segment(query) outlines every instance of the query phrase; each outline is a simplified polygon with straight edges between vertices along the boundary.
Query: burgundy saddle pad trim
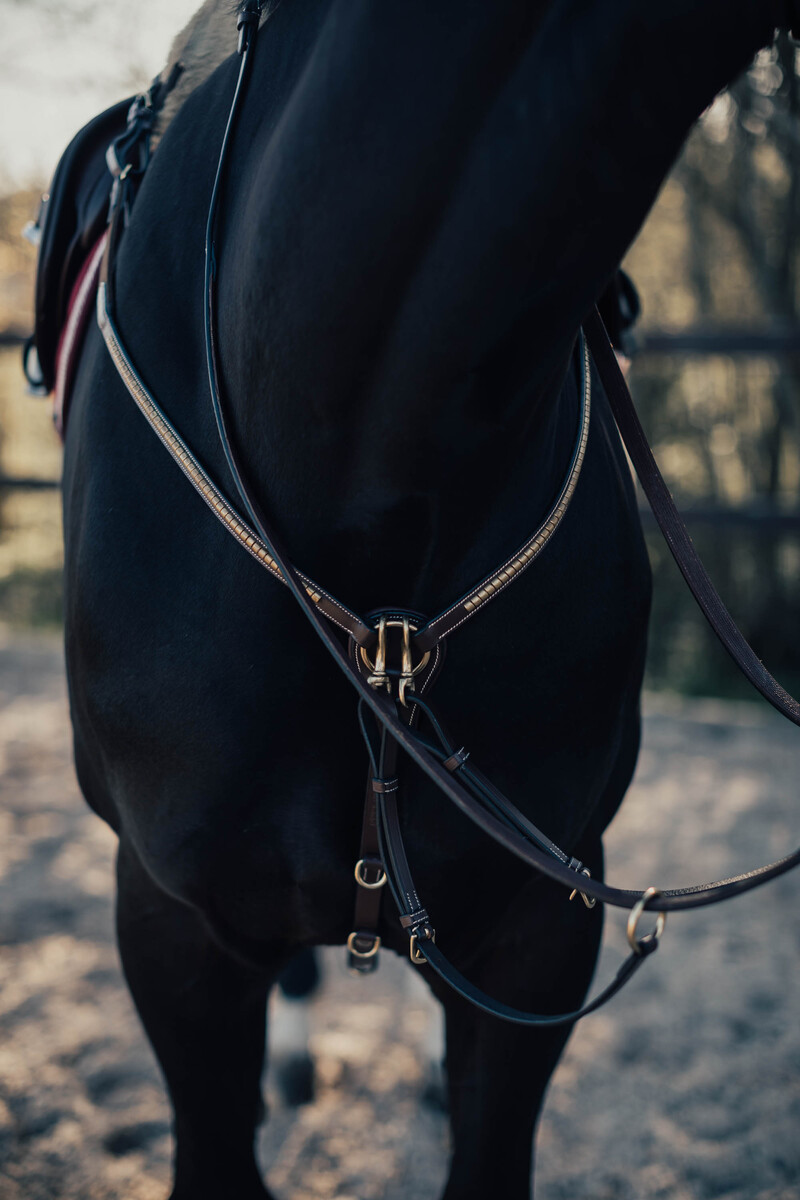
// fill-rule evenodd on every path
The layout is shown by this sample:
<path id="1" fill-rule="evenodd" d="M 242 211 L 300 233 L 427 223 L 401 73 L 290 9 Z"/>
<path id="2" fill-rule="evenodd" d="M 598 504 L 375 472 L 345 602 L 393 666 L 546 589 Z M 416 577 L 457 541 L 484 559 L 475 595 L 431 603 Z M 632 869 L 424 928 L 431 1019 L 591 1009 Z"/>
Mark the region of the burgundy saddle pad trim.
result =
<path id="1" fill-rule="evenodd" d="M 73 381 L 79 355 L 88 326 L 95 307 L 101 264 L 108 235 L 106 231 L 95 244 L 79 273 L 69 298 L 66 319 L 59 338 L 56 356 L 56 377 L 53 401 L 53 420 L 57 431 L 63 442 L 65 433 L 70 389 Z"/>

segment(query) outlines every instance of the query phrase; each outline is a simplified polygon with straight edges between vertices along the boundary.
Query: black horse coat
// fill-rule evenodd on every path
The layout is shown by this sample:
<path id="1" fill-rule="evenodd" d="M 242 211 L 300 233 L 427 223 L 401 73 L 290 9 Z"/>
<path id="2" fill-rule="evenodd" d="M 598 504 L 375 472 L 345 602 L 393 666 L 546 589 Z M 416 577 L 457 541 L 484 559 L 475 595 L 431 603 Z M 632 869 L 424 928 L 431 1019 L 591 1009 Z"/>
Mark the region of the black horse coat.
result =
<path id="1" fill-rule="evenodd" d="M 575 437 L 579 395 L 578 328 L 631 242 L 692 122 L 787 16 L 782 2 L 593 0 L 393 3 L 352 0 L 282 0 L 262 30 L 224 194 L 219 287 L 221 370 L 235 437 L 257 494 L 297 565 L 359 613 L 394 604 L 434 615 L 508 556 L 538 526 L 562 479 Z M 297 945 L 342 942 L 350 929 L 365 766 L 351 689 L 315 641 L 289 594 L 241 551 L 201 503 L 137 412 L 93 329 L 75 386 L 65 459 L 67 650 L 77 767 L 87 800 L 120 834 L 129 928 L 172 898 L 188 906 L 218 948 L 270 977 Z M 599 835 L 617 808 L 634 768 L 650 583 L 630 475 L 597 379 L 586 463 L 568 515 L 544 555 L 452 638 L 434 698 L 459 744 L 542 829 L 601 873 Z M 214 478 L 229 486 L 208 399 L 203 342 L 203 238 L 213 173 L 238 68 L 232 57 L 186 101 L 158 147 L 115 263 L 120 332 L 148 385 Z M 599 934 L 599 913 L 589 914 L 490 843 L 409 767 L 402 820 L 419 888 L 447 954 L 479 976 L 497 948 L 513 956 L 514 969 L 485 968 L 506 1002 L 558 1006 L 586 990 Z M 146 955 L 134 935 L 122 956 L 158 1050 L 160 1016 L 147 1017 L 150 980 L 161 971 L 156 923 Z M 381 935 L 393 947 L 407 944 L 387 901 Z M 181 1067 L 166 1068 L 181 1129 Z"/>

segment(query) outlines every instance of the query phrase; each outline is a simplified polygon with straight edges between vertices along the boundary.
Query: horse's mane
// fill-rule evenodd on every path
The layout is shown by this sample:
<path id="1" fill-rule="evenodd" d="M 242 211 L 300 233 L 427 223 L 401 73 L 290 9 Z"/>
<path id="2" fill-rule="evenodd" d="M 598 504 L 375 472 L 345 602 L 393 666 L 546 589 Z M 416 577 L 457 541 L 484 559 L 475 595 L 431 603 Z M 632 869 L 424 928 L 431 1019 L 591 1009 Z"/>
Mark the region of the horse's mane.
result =
<path id="1" fill-rule="evenodd" d="M 237 34 L 234 16 L 242 4 L 231 0 L 206 0 L 173 42 L 167 62 L 159 78 L 165 82 L 178 65 L 183 69 L 159 116 L 153 134 L 153 146 L 155 147 L 178 110 L 191 92 L 208 78 L 213 72 L 237 47 Z M 278 0 L 271 0 L 263 6 L 262 20 L 266 19 L 277 6 Z"/>

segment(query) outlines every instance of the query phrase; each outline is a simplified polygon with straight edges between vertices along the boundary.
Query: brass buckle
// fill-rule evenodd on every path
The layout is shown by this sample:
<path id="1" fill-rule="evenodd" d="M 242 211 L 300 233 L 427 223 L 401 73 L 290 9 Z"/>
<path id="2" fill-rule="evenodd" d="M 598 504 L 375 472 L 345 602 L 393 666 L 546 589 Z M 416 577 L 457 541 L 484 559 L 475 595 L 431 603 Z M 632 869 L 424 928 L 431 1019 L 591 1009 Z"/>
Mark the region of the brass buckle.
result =
<path id="1" fill-rule="evenodd" d="M 427 960 L 425 956 L 418 948 L 418 944 L 422 933 L 424 933 L 424 940 L 429 940 L 436 943 L 436 935 L 435 930 L 427 926 L 419 933 L 412 933 L 410 939 L 410 961 L 416 965 L 422 965 L 426 964 Z"/>
<path id="2" fill-rule="evenodd" d="M 595 898 L 588 896 L 577 888 L 571 892 L 569 899 L 570 901 L 574 900 L 577 895 L 580 895 L 586 907 L 591 910 L 595 907 L 597 902 Z M 583 867 L 579 873 L 590 879 L 591 879 L 591 873 L 587 868 Z"/>
<path id="3" fill-rule="evenodd" d="M 374 958 L 377 954 L 381 944 L 381 938 L 377 935 L 361 933 L 358 931 L 352 931 L 348 937 L 347 942 L 348 951 L 356 958 L 366 960 Z M 355 940 L 360 937 L 363 938 L 371 938 L 372 944 L 369 950 L 363 951 L 358 949 L 355 944 Z"/>
<path id="4" fill-rule="evenodd" d="M 431 652 L 426 650 L 417 666 L 413 666 L 411 642 L 411 634 L 418 631 L 406 616 L 401 619 L 390 619 L 381 615 L 377 627 L 378 641 L 374 662 L 370 660 L 365 648 L 360 646 L 362 660 L 370 672 L 367 681 L 370 686 L 377 688 L 384 688 L 391 693 L 392 684 L 387 668 L 386 630 L 390 628 L 402 629 L 401 671 L 398 688 L 398 695 L 401 704 L 405 707 L 407 693 L 415 691 L 415 678 L 427 665 L 430 659 Z"/>
<path id="5" fill-rule="evenodd" d="M 666 923 L 666 913 L 662 911 L 656 914 L 656 925 L 654 930 L 640 938 L 636 936 L 637 926 L 649 900 L 662 895 L 660 890 L 651 886 L 643 894 L 630 911 L 627 924 L 627 940 L 634 953 L 641 955 L 647 952 L 657 944 L 661 937 Z"/>
<path id="6" fill-rule="evenodd" d="M 373 867 L 378 871 L 378 880 L 371 882 L 364 878 L 364 869 L 373 864 L 367 864 L 364 859 L 360 859 L 355 866 L 355 878 L 358 885 L 368 890 L 376 890 L 382 888 L 386 883 L 386 874 L 383 868 L 380 866 Z"/>

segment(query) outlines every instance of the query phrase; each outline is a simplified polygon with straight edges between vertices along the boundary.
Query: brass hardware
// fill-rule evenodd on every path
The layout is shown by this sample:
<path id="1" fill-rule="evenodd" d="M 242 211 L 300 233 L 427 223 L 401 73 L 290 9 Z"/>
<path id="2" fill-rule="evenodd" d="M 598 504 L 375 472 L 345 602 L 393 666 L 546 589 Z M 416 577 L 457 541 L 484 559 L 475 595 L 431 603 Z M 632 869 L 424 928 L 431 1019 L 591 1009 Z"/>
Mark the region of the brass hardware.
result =
<path id="1" fill-rule="evenodd" d="M 377 890 L 384 886 L 386 882 L 386 874 L 382 867 L 376 868 L 379 873 L 379 878 L 374 882 L 367 881 L 364 877 L 363 872 L 366 865 L 364 859 L 360 859 L 355 866 L 355 878 L 357 883 L 362 887 L 368 890 Z"/>
<path id="2" fill-rule="evenodd" d="M 383 615 L 379 620 L 377 631 L 378 635 L 378 642 L 374 664 L 370 663 L 364 648 L 361 648 L 362 657 L 371 671 L 368 680 L 369 685 L 376 688 L 384 687 L 391 692 L 391 683 L 386 670 L 386 619 Z"/>
<path id="3" fill-rule="evenodd" d="M 417 965 L 424 965 L 427 961 L 426 957 L 418 948 L 418 943 L 420 939 L 420 935 L 415 932 L 410 936 L 410 956 L 411 962 Z M 429 940 L 436 943 L 436 932 L 428 927 L 424 927 L 427 931 L 427 935 L 424 940 Z"/>
<path id="4" fill-rule="evenodd" d="M 381 940 L 379 936 L 375 935 L 366 935 L 355 930 L 348 936 L 347 943 L 347 947 L 349 951 L 354 957 L 365 960 L 374 958 L 377 954 L 381 944 Z M 372 938 L 372 944 L 369 950 L 365 951 L 359 950 L 355 945 L 355 940 L 360 937 L 366 937 L 368 936 Z"/>
<path id="5" fill-rule="evenodd" d="M 119 176 L 119 182 L 125 181 L 131 173 L 133 169 L 133 163 L 128 163 L 121 172 Z"/>
<path id="6" fill-rule="evenodd" d="M 410 624 L 407 618 L 403 618 L 403 641 L 401 655 L 401 674 L 398 691 L 400 703 L 406 708 L 406 692 L 415 690 L 414 671 L 411 650 L 411 641 Z M 424 658 L 420 664 L 420 670 L 424 665 Z"/>
<path id="7" fill-rule="evenodd" d="M 656 913 L 656 925 L 654 930 L 641 938 L 637 938 L 636 934 L 638 923 L 644 911 L 649 900 L 662 895 L 660 890 L 651 886 L 643 894 L 630 911 L 627 924 L 627 936 L 630 947 L 636 954 L 642 954 L 646 948 L 658 942 L 663 932 L 666 922 L 666 912 L 660 912 Z"/>
<path id="8" fill-rule="evenodd" d="M 400 619 L 391 619 L 381 616 L 377 625 L 378 642 L 374 663 L 370 659 L 365 647 L 360 647 L 362 660 L 370 672 L 367 681 L 371 687 L 384 688 L 391 693 L 391 679 L 386 666 L 386 630 L 390 628 L 402 628 L 401 670 L 398 687 L 398 698 L 405 708 L 407 693 L 415 690 L 415 677 L 427 666 L 432 652 L 426 651 L 417 666 L 413 666 L 411 642 L 411 633 L 417 631 L 417 627 L 411 624 L 407 616 Z"/>
<path id="9" fill-rule="evenodd" d="M 596 905 L 596 899 L 588 896 L 577 888 L 571 892 L 569 899 L 570 901 L 574 900 L 577 895 L 580 895 L 587 909 L 593 909 Z M 582 868 L 580 873 L 586 877 L 591 879 L 591 872 L 586 868 Z"/>

